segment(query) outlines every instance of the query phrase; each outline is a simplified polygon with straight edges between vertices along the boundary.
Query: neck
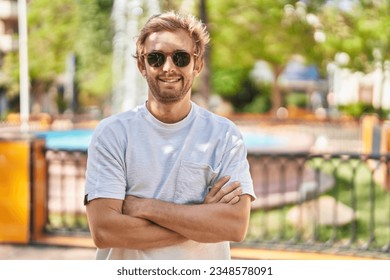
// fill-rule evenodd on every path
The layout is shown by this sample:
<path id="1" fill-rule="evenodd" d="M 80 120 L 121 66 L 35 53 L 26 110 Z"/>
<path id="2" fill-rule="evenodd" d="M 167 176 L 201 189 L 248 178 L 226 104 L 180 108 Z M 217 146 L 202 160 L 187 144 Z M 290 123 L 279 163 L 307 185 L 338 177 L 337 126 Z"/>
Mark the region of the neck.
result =
<path id="1" fill-rule="evenodd" d="M 189 113 L 191 109 L 191 105 L 190 101 L 183 101 L 178 103 L 170 104 L 162 104 L 149 99 L 146 104 L 147 108 L 152 115 L 161 122 L 169 124 L 178 122 L 184 119 Z"/>

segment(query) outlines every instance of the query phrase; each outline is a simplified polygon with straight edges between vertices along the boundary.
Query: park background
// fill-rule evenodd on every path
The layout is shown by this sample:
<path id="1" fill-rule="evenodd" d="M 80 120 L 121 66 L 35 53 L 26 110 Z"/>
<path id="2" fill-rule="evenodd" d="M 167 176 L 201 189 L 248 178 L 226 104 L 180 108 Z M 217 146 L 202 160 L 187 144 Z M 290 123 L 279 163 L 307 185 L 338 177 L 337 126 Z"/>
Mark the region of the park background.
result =
<path id="1" fill-rule="evenodd" d="M 236 0 L 186 0 L 180 1 L 124 0 L 1 1 L 0 6 L 0 184 L 1 188 L 0 241 L 5 244 L 44 244 L 91 247 L 82 200 L 84 170 L 89 133 L 103 117 L 126 110 L 145 101 L 146 86 L 136 67 L 134 42 L 139 29 L 151 14 L 167 10 L 176 10 L 195 14 L 206 23 L 211 34 L 211 43 L 206 54 L 206 67 L 194 86 L 194 102 L 231 119 L 240 127 L 248 146 L 248 157 L 258 197 L 254 204 L 247 240 L 242 244 L 232 244 L 251 252 L 250 258 L 271 258 L 272 252 L 304 252 L 329 254 L 335 258 L 346 256 L 389 258 L 390 230 L 389 157 L 390 69 L 390 5 L 386 0 L 293 1 L 249 0 L 244 2 Z M 23 2 L 26 9 L 26 38 L 21 39 Z M 264 249 L 270 250 L 264 255 L 255 255 Z M 282 253 L 273 258 L 284 258 Z"/>

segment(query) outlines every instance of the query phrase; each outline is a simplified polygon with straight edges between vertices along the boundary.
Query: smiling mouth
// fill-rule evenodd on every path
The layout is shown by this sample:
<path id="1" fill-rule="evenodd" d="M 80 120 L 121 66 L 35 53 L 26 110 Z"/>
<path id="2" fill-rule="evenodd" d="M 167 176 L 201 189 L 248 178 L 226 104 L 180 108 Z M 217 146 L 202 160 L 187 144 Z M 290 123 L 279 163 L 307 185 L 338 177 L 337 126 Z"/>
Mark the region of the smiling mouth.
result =
<path id="1" fill-rule="evenodd" d="M 171 78 L 167 79 L 169 78 L 164 79 L 160 78 L 159 81 L 162 81 L 160 82 L 171 84 L 179 82 L 181 79 L 179 78 Z"/>

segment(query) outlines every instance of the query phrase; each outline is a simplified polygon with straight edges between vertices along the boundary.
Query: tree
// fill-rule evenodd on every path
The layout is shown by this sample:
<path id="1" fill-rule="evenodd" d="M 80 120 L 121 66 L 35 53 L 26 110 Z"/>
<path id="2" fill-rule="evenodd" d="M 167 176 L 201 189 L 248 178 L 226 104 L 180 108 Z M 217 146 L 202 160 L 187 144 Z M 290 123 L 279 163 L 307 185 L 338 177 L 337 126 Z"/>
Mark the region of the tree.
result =
<path id="1" fill-rule="evenodd" d="M 211 79 L 210 70 L 211 72 L 210 65 L 211 59 L 210 52 L 211 52 L 210 48 L 207 48 L 204 55 L 204 65 L 203 70 L 200 76 L 200 83 L 198 89 L 199 94 L 203 99 L 206 104 L 208 104 L 210 92 L 211 92 Z M 206 0 L 200 0 L 199 3 L 199 17 L 203 23 L 207 26 L 209 21 L 208 18 L 208 12 L 206 4 Z"/>
<path id="2" fill-rule="evenodd" d="M 75 50 L 78 56 L 79 63 L 78 80 L 80 84 L 80 90 L 86 104 L 91 103 L 96 106 L 98 101 L 102 101 L 110 95 L 112 87 L 112 49 L 113 29 L 111 16 L 113 0 L 79 0 L 80 14 L 80 24 L 75 46 Z"/>
<path id="3" fill-rule="evenodd" d="M 356 2 L 348 9 L 344 10 L 337 6 L 327 4 L 319 15 L 320 19 L 324 26 L 324 30 L 327 39 L 322 46 L 322 51 L 325 55 L 324 62 L 330 62 L 334 61 L 336 54 L 341 53 L 347 54 L 349 60 L 347 64 L 343 66 L 355 71 L 370 72 L 379 67 L 384 74 L 386 61 L 390 61 L 390 19 L 389 17 L 390 5 L 389 1 L 383 0 L 361 0 Z M 381 114 L 381 105 L 379 100 L 376 106 L 379 114 Z M 382 80 L 382 95 L 384 78 Z M 352 105 L 356 109 L 358 104 Z"/>
<path id="4" fill-rule="evenodd" d="M 77 58 L 77 76 L 78 88 L 85 103 L 92 102 L 96 104 L 97 100 L 102 99 L 110 93 L 111 87 L 112 63 L 111 64 L 112 48 L 111 10 L 113 0 L 65 0 L 61 1 L 35 0 L 29 2 L 28 11 L 29 49 L 29 72 L 31 83 L 31 93 L 34 101 L 37 105 L 42 97 L 47 92 L 49 88 L 56 84 L 59 76 L 63 75 L 66 69 L 66 61 L 69 54 L 74 53 Z M 4 70 L 13 80 L 11 88 L 14 95 L 18 90 L 18 53 L 10 53 L 5 57 Z"/>
<path id="5" fill-rule="evenodd" d="M 213 59 L 212 65 L 214 72 L 213 81 L 216 91 L 228 96 L 234 93 L 239 87 L 241 82 L 248 74 L 257 60 L 265 60 L 271 65 L 274 76 L 274 80 L 272 84 L 272 110 L 276 111 L 282 104 L 282 95 L 278 80 L 291 56 L 295 54 L 301 54 L 305 57 L 312 58 L 316 57 L 316 51 L 313 47 L 316 43 L 314 36 L 314 29 L 306 19 L 308 11 L 318 8 L 323 1 L 314 1 L 310 7 L 299 1 L 250 0 L 245 2 L 234 0 L 216 0 L 209 3 L 210 21 L 210 27 L 212 35 Z"/>
<path id="6" fill-rule="evenodd" d="M 356 2 L 354 6 L 347 10 L 343 10 L 336 6 L 326 5 L 320 14 L 320 19 L 323 24 L 327 40 L 324 42 L 322 51 L 326 54 L 325 58 L 328 62 L 332 61 L 337 53 L 343 52 L 349 54 L 350 60 L 347 66 L 358 71 L 370 71 L 374 66 L 374 62 L 379 60 L 382 64 L 386 60 L 390 59 L 390 39 L 388 35 L 390 31 L 390 19 L 389 17 L 390 5 L 388 1 L 362 0 Z"/>
<path id="7" fill-rule="evenodd" d="M 33 98 L 33 102 L 38 105 L 50 86 L 60 73 L 64 72 L 66 57 L 70 51 L 74 49 L 74 36 L 77 30 L 79 20 L 78 15 L 78 7 L 75 1 L 71 0 L 58 1 L 42 0 L 30 1 L 28 8 L 28 28 L 29 38 L 28 42 L 29 62 L 29 72 L 31 84 L 31 93 Z M 14 91 L 18 91 L 19 69 L 17 68 L 19 59 L 17 53 L 10 53 L 5 57 L 4 66 L 4 70 L 13 80 L 13 87 Z"/>

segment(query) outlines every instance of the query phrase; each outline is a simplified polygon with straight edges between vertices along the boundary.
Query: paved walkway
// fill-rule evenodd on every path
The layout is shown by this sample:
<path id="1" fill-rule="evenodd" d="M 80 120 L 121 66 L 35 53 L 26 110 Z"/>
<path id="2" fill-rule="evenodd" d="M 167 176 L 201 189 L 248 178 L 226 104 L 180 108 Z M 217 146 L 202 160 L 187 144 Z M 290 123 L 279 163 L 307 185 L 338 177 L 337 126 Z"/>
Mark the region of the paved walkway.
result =
<path id="1" fill-rule="evenodd" d="M 95 259 L 95 248 L 82 248 L 78 247 L 38 245 L 18 245 L 0 244 L 0 260 L 91 260 Z"/>
<path id="2" fill-rule="evenodd" d="M 90 247 L 76 247 L 66 246 L 44 245 L 20 245 L 0 244 L 0 260 L 95 260 L 95 249 Z M 257 259 L 264 260 L 371 260 L 376 259 L 372 257 L 358 257 L 354 256 L 318 253 L 298 252 L 249 248 L 242 248 L 232 247 L 232 259 L 253 260 Z"/>

